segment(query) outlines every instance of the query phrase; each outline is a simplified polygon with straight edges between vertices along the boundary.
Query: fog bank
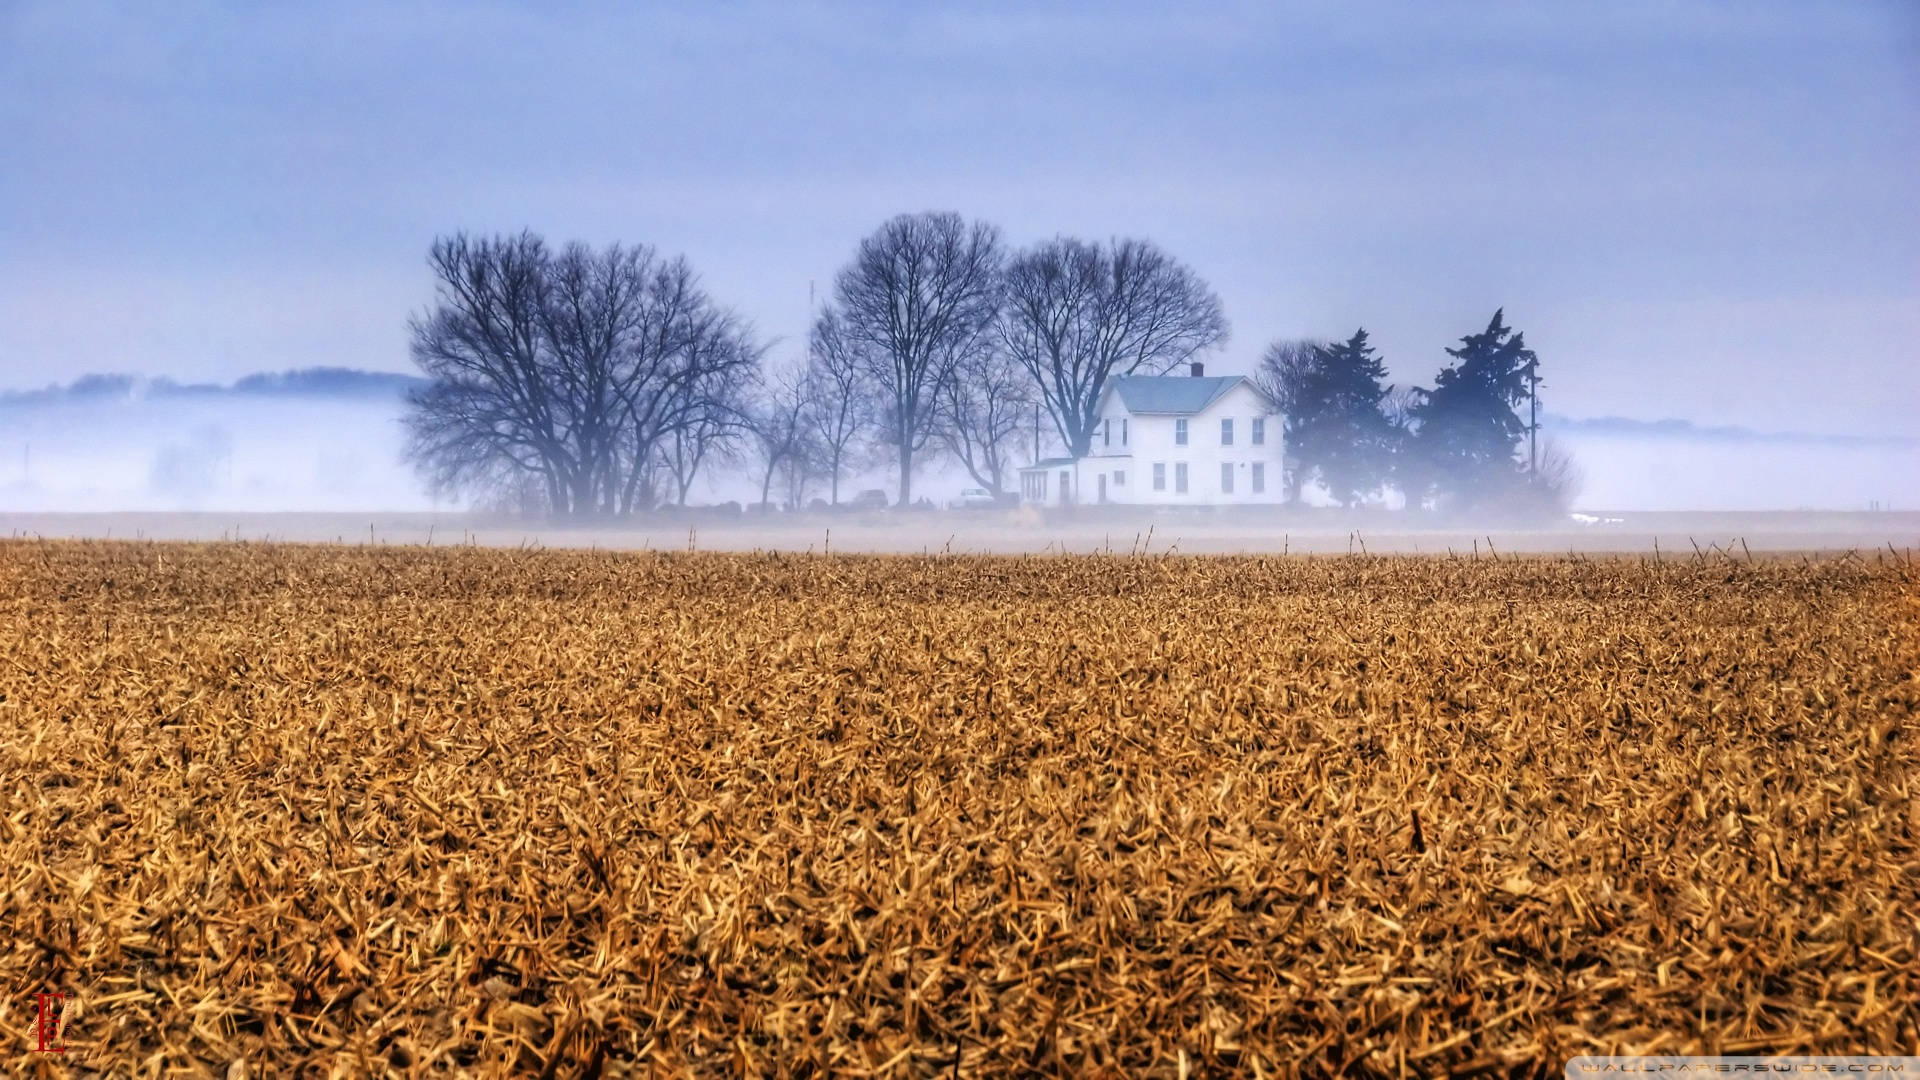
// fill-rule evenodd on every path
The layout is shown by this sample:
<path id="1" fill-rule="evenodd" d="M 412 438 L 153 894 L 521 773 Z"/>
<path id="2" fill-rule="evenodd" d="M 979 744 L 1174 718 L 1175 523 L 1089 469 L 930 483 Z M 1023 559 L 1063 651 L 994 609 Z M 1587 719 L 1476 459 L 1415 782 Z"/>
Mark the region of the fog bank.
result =
<path id="1" fill-rule="evenodd" d="M 404 376 L 336 371 L 287 376 L 257 376 L 230 387 L 190 387 L 97 377 L 63 388 L 0 395 L 0 512 L 410 512 L 464 508 L 433 499 L 401 459 Z M 1696 428 L 1684 422 L 1585 421 L 1548 417 L 1544 434 L 1571 451 L 1586 479 L 1574 508 L 1587 512 L 1920 509 L 1920 440 L 1819 437 Z M 692 502 L 759 499 L 758 472 L 750 464 L 710 473 L 689 496 Z M 936 465 L 917 475 L 915 489 L 943 505 L 972 480 L 955 467 Z M 842 478 L 842 499 L 863 487 L 895 488 L 883 470 Z"/>

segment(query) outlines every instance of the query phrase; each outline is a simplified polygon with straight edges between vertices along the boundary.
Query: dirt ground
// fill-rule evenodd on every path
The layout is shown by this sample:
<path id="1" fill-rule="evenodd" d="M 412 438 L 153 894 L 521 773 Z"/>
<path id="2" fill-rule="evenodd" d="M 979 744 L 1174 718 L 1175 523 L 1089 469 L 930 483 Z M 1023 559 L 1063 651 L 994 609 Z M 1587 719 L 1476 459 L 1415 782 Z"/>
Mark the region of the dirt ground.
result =
<path id="1" fill-rule="evenodd" d="M 1397 512 L 1181 509 L 1160 511 L 1111 507 L 1042 514 L 1032 511 L 934 511 L 773 514 L 764 518 L 689 512 L 622 521 L 580 524 L 463 513 L 147 513 L 87 514 L 0 512 L 0 536 L 182 540 L 233 540 L 357 544 L 523 546 L 629 549 L 1002 553 L 1383 553 L 1592 552 L 1692 557 L 1696 547 L 1704 554 L 1766 552 L 1920 549 L 1920 512 L 1594 512 L 1543 527 L 1517 528 L 1509 524 L 1411 519 Z"/>

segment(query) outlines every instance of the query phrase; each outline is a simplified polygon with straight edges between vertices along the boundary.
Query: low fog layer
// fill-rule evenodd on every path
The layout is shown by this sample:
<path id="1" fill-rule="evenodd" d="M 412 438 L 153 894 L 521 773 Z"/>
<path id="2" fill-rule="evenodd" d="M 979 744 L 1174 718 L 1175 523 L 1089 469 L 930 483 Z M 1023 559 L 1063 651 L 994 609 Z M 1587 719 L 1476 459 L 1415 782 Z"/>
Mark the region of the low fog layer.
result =
<path id="1" fill-rule="evenodd" d="M 436 505 L 400 461 L 403 438 L 394 401 L 251 399 L 222 396 L 57 403 L 0 410 L 0 507 L 24 511 L 254 511 L 427 510 Z"/>
<path id="2" fill-rule="evenodd" d="M 1573 454 L 1586 479 L 1575 506 L 1595 510 L 1688 511 L 1811 509 L 1819 510 L 1920 509 L 1920 440 L 1858 444 L 1809 439 L 1766 439 L 1699 436 L 1622 435 L 1558 432 L 1546 432 Z"/>
<path id="3" fill-rule="evenodd" d="M 66 391 L 0 395 L 0 512 L 204 511 L 209 512 L 418 511 L 462 509 L 431 497 L 402 459 L 400 379 L 388 376 L 389 384 L 355 392 L 261 392 L 132 384 L 92 393 Z M 1574 506 L 1583 512 L 1656 511 L 1920 509 L 1920 440 L 1851 440 L 1696 429 L 1681 422 L 1664 425 L 1550 419 L 1544 433 L 1572 452 L 1586 480 Z M 758 499 L 757 475 L 750 463 L 714 472 L 690 495 L 691 502 Z M 957 469 L 935 465 L 921 474 L 915 489 L 942 504 L 973 482 Z M 842 499 L 865 486 L 893 488 L 881 471 L 842 480 Z"/>

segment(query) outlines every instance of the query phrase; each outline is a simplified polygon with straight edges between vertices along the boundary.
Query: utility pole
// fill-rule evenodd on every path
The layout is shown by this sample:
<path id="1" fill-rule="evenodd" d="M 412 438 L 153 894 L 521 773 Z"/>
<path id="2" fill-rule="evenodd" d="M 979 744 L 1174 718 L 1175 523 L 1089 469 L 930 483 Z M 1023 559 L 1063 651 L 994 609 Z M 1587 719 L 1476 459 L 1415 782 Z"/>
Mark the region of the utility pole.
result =
<path id="1" fill-rule="evenodd" d="M 1536 446 L 1538 426 L 1537 395 L 1537 388 L 1540 381 L 1537 374 L 1538 359 L 1530 356 L 1527 366 L 1529 388 L 1530 416 L 1528 429 L 1529 447 L 1529 485 L 1537 482 L 1537 453 Z"/>

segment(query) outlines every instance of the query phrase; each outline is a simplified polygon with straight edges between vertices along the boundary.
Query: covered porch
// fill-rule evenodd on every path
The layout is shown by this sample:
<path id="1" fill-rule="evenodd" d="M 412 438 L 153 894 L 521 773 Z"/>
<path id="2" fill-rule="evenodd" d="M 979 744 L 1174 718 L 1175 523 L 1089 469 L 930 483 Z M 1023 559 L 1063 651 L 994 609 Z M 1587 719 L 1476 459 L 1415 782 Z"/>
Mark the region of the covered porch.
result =
<path id="1" fill-rule="evenodd" d="M 1069 457 L 1055 457 L 1042 459 L 1019 469 L 1021 504 L 1029 506 L 1072 506 L 1078 494 L 1075 485 L 1076 459 Z"/>

